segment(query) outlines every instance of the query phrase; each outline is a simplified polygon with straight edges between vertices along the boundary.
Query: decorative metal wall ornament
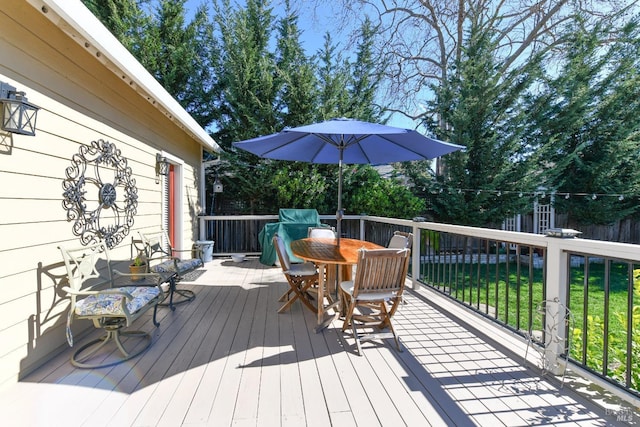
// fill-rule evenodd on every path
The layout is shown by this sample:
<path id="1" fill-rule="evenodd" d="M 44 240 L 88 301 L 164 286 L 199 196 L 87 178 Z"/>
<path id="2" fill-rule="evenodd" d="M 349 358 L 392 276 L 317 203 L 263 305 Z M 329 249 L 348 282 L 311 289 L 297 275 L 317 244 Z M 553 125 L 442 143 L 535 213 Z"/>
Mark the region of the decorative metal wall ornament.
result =
<path id="1" fill-rule="evenodd" d="M 127 159 L 121 156 L 121 151 L 112 143 L 101 139 L 80 147 L 78 154 L 74 154 L 71 160 L 72 165 L 66 168 L 66 178 L 63 184 L 63 206 L 67 213 L 67 221 L 75 221 L 72 228 L 74 235 L 79 236 L 83 245 L 104 241 L 109 248 L 113 248 L 127 236 L 134 222 L 134 216 L 137 212 L 137 189 L 135 179 L 132 178 L 132 170 L 127 164 Z"/>

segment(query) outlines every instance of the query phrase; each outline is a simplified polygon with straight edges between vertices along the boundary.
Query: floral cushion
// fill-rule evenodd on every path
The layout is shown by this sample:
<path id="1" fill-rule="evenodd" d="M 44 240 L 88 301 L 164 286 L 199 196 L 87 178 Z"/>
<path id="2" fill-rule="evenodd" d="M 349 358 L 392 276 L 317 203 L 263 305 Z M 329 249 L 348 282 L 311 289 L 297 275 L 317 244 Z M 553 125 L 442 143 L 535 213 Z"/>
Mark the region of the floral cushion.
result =
<path id="1" fill-rule="evenodd" d="M 201 259 L 195 258 L 196 259 L 178 260 L 168 260 L 156 265 L 151 267 L 151 271 L 158 273 L 176 272 L 176 265 L 177 263 L 178 272 L 179 274 L 193 270 L 202 267 L 203 263 Z"/>
<path id="2" fill-rule="evenodd" d="M 121 303 L 123 296 L 119 294 L 98 294 L 92 295 L 76 302 L 75 312 L 77 316 L 95 315 L 124 315 Z M 134 313 L 154 299 L 160 294 L 160 290 L 156 287 L 134 287 L 133 286 L 116 288 L 120 291 L 129 293 L 133 298 L 126 302 L 129 313 Z"/>

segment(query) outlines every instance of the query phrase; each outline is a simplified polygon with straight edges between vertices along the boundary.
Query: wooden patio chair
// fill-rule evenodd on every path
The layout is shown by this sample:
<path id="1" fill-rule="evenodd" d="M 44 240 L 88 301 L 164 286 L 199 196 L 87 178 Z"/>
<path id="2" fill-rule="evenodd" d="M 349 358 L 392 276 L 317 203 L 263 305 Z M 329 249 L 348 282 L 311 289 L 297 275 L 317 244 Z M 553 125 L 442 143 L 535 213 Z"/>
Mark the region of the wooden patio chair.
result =
<path id="1" fill-rule="evenodd" d="M 99 368 L 119 364 L 140 354 L 150 346 L 152 341 L 150 334 L 146 332 L 124 330 L 149 309 L 154 308 L 153 320 L 154 326 L 159 326 L 156 317 L 157 304 L 162 300 L 163 294 L 160 284 L 162 276 L 155 274 L 141 274 L 135 282 L 132 275 L 123 273 L 113 269 L 107 247 L 104 242 L 75 249 L 60 248 L 66 269 L 68 285 L 62 288 L 69 295 L 71 303 L 67 319 L 66 335 L 69 345 L 73 347 L 73 338 L 71 332 L 72 319 L 87 319 L 93 322 L 94 327 L 105 330 L 106 334 L 80 347 L 71 357 L 71 364 L 81 368 Z M 115 344 L 118 352 L 109 355 L 105 352 L 97 352 L 111 342 Z M 126 349 L 122 338 L 126 338 L 126 344 L 131 349 Z M 100 271 L 106 273 L 106 278 L 101 276 Z"/>
<path id="2" fill-rule="evenodd" d="M 317 314 L 317 308 L 311 302 L 312 297 L 309 293 L 312 287 L 318 285 L 319 276 L 316 267 L 313 263 L 308 262 L 292 264 L 286 250 L 284 240 L 276 233 L 273 238 L 273 242 L 281 267 L 289 285 L 290 289 L 279 298 L 280 302 L 286 301 L 277 312 L 281 313 L 289 309 L 296 300 L 300 300 L 303 304 L 313 312 Z"/>
<path id="3" fill-rule="evenodd" d="M 167 305 L 173 310 L 175 310 L 175 305 L 192 301 L 195 297 L 195 293 L 191 290 L 177 288 L 177 284 L 183 279 L 186 274 L 204 266 L 204 261 L 200 258 L 191 258 L 191 250 L 177 250 L 172 246 L 168 235 L 165 230 L 155 232 L 139 233 L 148 262 L 148 271 L 158 273 L 168 273 L 172 272 L 176 273 L 175 278 L 169 282 L 168 297 L 169 301 Z M 189 253 L 187 257 L 183 258 L 177 257 L 182 253 Z M 175 293 L 181 297 L 178 301 L 174 301 Z"/>
<path id="4" fill-rule="evenodd" d="M 332 227 L 308 227 L 308 238 L 336 238 L 336 230 Z"/>
<path id="5" fill-rule="evenodd" d="M 404 289 L 410 257 L 410 250 L 406 248 L 398 249 L 385 248 L 368 250 L 363 249 L 359 251 L 354 281 L 343 281 L 340 285 L 340 291 L 347 306 L 345 318 L 342 328 L 343 332 L 351 325 L 358 352 L 362 356 L 361 340 L 368 340 L 388 338 L 394 338 L 397 349 L 402 352 L 399 339 L 392 325 L 391 318 L 401 298 Z M 359 336 L 357 326 L 376 329 L 374 333 Z M 379 332 L 385 328 L 389 328 L 389 332 Z"/>
<path id="6" fill-rule="evenodd" d="M 393 235 L 387 244 L 387 248 L 397 248 L 401 249 L 406 248 L 411 249 L 413 241 L 413 234 L 411 233 L 403 232 L 399 231 L 395 231 Z"/>

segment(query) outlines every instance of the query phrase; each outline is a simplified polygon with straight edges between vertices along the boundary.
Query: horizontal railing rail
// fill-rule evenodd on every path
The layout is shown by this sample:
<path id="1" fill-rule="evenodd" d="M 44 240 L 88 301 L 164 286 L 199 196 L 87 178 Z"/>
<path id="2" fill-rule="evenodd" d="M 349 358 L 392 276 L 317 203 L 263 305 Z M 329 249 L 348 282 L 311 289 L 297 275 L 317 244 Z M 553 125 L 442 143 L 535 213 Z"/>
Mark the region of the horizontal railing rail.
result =
<path id="1" fill-rule="evenodd" d="M 410 274 L 413 287 L 427 286 L 449 297 L 491 320 L 524 336 L 546 330 L 545 325 L 536 324 L 535 308 L 542 300 L 554 300 L 566 305 L 574 315 L 575 322 L 571 330 L 567 327 L 560 331 L 561 338 L 573 344 L 556 350 L 564 356 L 561 365 L 567 360 L 600 378 L 614 390 L 622 390 L 638 397 L 640 388 L 640 254 L 639 245 L 572 238 L 559 238 L 527 233 L 379 217 L 350 215 L 344 217 L 341 228 L 344 237 L 358 238 L 386 245 L 395 230 L 410 232 L 414 235 Z M 266 223 L 278 221 L 278 215 L 263 216 L 200 216 L 200 239 L 215 241 L 215 256 L 236 253 L 261 254 L 258 235 Z M 321 222 L 336 226 L 334 215 L 321 215 Z"/>

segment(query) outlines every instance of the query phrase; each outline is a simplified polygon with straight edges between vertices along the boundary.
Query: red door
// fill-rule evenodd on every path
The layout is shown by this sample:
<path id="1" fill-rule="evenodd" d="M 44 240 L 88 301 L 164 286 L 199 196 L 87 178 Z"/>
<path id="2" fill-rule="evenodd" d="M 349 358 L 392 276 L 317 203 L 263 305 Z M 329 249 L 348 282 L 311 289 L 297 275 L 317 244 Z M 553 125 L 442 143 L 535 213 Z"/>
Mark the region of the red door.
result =
<path id="1" fill-rule="evenodd" d="M 170 241 L 174 246 L 176 245 L 175 232 L 175 205 L 176 201 L 175 186 L 175 172 L 174 165 L 170 165 L 169 173 L 168 178 L 168 204 L 167 208 L 168 222 L 168 233 Z"/>

